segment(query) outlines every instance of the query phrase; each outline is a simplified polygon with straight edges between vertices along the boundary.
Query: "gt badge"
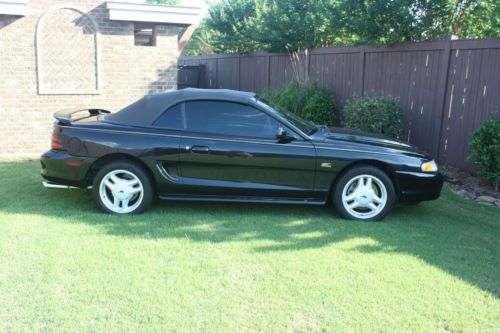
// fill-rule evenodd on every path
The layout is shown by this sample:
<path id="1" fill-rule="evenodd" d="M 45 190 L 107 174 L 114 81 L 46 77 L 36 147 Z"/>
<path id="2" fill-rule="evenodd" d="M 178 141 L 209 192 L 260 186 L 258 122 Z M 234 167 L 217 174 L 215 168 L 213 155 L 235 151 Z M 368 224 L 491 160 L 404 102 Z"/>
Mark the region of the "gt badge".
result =
<path id="1" fill-rule="evenodd" d="M 327 168 L 331 168 L 332 167 L 332 163 L 323 162 L 322 164 L 321 162 L 321 167 Z"/>

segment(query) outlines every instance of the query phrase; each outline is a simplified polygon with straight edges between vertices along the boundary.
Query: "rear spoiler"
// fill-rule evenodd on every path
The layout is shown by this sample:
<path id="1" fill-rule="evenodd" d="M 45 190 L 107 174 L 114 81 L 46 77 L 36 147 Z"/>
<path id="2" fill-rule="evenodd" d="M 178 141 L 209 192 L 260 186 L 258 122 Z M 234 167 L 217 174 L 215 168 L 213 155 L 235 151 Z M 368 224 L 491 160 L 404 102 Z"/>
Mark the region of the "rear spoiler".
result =
<path id="1" fill-rule="evenodd" d="M 112 112 L 106 110 L 100 109 L 82 109 L 78 110 L 62 110 L 55 113 L 54 114 L 54 118 L 64 125 L 70 125 L 72 121 L 76 121 L 80 120 L 94 116 L 97 116 L 111 113 Z M 77 113 L 83 113 L 81 112 L 85 112 L 88 113 L 79 117 L 74 117 L 73 115 Z"/>

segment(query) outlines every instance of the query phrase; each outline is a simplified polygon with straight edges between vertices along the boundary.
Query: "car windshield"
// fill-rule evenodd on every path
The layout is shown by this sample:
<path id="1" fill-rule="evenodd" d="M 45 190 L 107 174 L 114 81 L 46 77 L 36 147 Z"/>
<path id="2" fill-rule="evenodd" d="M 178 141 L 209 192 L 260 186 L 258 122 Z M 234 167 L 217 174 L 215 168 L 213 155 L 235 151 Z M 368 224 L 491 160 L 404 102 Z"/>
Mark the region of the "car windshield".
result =
<path id="1" fill-rule="evenodd" d="M 256 97 L 256 102 L 263 105 L 268 108 L 275 112 L 287 120 L 300 130 L 308 135 L 310 135 L 317 131 L 316 125 L 311 121 L 307 121 L 287 110 L 280 106 L 279 106 L 272 102 L 260 97 Z"/>

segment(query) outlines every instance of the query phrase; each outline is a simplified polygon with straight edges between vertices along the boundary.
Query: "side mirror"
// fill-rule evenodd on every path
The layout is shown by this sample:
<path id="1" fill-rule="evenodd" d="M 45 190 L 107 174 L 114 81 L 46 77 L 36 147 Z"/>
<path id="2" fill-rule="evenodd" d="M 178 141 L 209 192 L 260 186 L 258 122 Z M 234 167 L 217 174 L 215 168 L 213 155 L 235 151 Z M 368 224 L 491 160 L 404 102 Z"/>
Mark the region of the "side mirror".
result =
<path id="1" fill-rule="evenodd" d="M 293 136 L 288 135 L 287 131 L 284 128 L 280 127 L 279 127 L 276 135 L 276 139 L 280 142 L 284 142 L 284 143 L 292 141 L 295 139 Z"/>

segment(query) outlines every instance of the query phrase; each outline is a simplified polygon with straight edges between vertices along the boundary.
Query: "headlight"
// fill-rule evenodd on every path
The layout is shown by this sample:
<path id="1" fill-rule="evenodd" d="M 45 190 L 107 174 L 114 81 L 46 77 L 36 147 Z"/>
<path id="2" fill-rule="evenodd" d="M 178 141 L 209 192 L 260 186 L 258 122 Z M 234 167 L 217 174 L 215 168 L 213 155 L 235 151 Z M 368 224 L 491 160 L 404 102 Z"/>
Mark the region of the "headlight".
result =
<path id="1" fill-rule="evenodd" d="M 421 170 L 424 172 L 437 172 L 438 170 L 438 168 L 436 162 L 433 160 L 431 161 L 426 162 L 421 165 Z"/>

